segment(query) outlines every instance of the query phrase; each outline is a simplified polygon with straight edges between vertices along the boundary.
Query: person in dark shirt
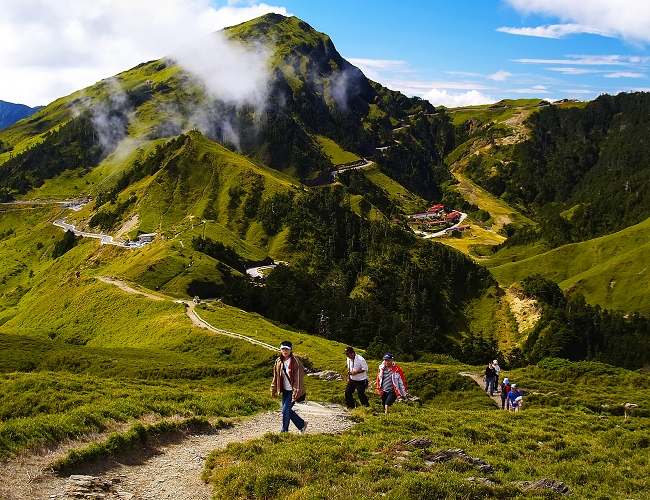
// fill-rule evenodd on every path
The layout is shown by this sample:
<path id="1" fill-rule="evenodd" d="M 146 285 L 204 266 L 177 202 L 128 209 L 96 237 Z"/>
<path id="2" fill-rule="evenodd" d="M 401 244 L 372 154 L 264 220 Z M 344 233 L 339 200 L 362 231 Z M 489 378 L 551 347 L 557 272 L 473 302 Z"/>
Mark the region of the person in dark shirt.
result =
<path id="1" fill-rule="evenodd" d="M 489 362 L 486 368 L 485 373 L 483 379 L 485 383 L 485 391 L 490 391 L 490 396 L 493 396 L 494 392 L 494 387 L 496 372 L 492 362 Z"/>

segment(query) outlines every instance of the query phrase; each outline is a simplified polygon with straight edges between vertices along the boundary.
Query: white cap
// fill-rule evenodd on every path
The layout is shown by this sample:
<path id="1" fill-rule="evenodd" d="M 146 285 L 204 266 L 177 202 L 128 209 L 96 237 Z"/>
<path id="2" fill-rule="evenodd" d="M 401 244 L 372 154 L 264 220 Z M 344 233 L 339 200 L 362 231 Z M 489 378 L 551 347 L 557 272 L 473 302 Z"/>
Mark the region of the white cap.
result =
<path id="1" fill-rule="evenodd" d="M 494 359 L 496 360 L 493 360 L 493 364 L 498 364 L 498 360 Z"/>

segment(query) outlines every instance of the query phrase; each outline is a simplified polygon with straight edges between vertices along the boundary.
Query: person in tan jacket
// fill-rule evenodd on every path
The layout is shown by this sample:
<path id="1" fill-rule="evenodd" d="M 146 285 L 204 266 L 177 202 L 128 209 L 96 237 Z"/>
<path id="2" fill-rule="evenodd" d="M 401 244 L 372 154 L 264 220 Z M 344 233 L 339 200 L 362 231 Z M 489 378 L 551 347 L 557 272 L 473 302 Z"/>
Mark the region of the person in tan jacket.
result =
<path id="1" fill-rule="evenodd" d="M 295 402 L 303 400 L 306 393 L 304 385 L 304 368 L 300 360 L 292 354 L 292 343 L 289 341 L 283 341 L 280 346 L 280 356 L 276 359 L 274 367 L 273 378 L 270 389 L 271 393 L 271 397 L 275 398 L 278 394 L 282 394 L 282 428 L 280 432 L 287 432 L 291 421 L 298 428 L 301 434 L 305 433 L 307 426 L 307 422 L 300 417 L 293 409 Z"/>

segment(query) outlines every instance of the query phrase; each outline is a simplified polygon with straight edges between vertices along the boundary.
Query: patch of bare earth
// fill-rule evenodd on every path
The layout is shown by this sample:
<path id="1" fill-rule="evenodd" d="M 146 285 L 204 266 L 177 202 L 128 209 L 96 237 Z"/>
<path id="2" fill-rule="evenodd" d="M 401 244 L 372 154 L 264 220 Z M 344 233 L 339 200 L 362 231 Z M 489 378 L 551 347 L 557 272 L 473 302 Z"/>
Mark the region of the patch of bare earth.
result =
<path id="1" fill-rule="evenodd" d="M 138 214 L 135 214 L 127 220 L 118 231 L 115 236 L 115 240 L 119 240 L 125 234 L 129 232 L 138 227 L 139 223 L 139 218 Z"/>
<path id="2" fill-rule="evenodd" d="M 88 441 L 65 444 L 50 452 L 40 450 L 2 463 L 0 467 L 0 500 L 60 499 L 84 498 L 93 499 L 139 499 L 209 500 L 212 496 L 212 487 L 201 480 L 206 458 L 212 450 L 224 448 L 230 442 L 243 442 L 260 437 L 269 432 L 279 432 L 281 425 L 281 411 L 275 411 L 262 414 L 224 429 L 176 432 L 149 439 L 143 446 L 112 457 L 96 460 L 68 472 L 65 477 L 59 477 L 48 467 L 53 461 L 64 456 L 69 449 L 85 447 Z M 308 423 L 307 434 L 344 432 L 354 425 L 345 409 L 339 406 L 325 403 L 308 402 L 295 405 L 295 409 Z M 293 427 L 290 432 L 297 433 Z"/>
<path id="3" fill-rule="evenodd" d="M 520 290 L 511 285 L 506 292 L 505 298 L 517 322 L 518 330 L 520 333 L 534 327 L 541 317 L 541 310 L 536 300 L 526 298 Z"/>

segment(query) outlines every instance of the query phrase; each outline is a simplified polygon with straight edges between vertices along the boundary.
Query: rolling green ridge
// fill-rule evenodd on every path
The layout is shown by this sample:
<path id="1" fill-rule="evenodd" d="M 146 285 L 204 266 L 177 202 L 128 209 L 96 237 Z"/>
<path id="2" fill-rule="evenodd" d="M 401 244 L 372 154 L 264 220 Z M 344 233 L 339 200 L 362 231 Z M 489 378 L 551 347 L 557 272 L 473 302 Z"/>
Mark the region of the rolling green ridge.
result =
<path id="1" fill-rule="evenodd" d="M 491 272 L 502 285 L 508 286 L 534 274 L 539 274 L 559 284 L 562 288 L 571 292 L 579 292 L 592 304 L 598 304 L 605 308 L 629 312 L 636 311 L 646 316 L 650 313 L 650 304 L 647 292 L 649 284 L 646 271 L 646 263 L 649 257 L 648 239 L 650 232 L 650 219 L 639 224 L 613 234 L 580 243 L 571 244 L 528 258 L 517 257 L 515 261 L 492 266 L 487 262 Z M 494 258 L 499 259 L 499 252 Z"/>

